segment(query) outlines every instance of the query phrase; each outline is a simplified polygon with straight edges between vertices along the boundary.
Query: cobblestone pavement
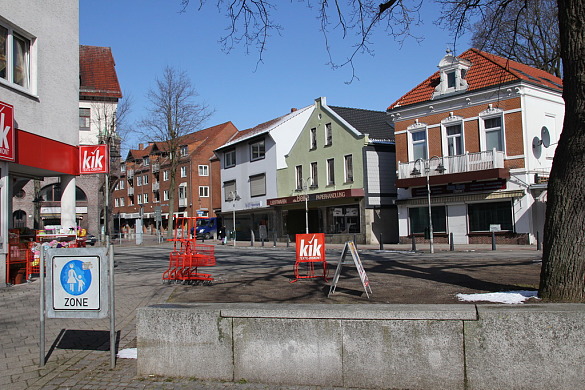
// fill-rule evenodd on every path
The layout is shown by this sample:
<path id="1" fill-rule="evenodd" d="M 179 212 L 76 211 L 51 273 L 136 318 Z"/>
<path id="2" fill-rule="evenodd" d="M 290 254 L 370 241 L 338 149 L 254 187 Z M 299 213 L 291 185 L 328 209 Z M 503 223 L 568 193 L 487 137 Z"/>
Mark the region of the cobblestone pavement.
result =
<path id="1" fill-rule="evenodd" d="M 0 389 L 191 389 L 195 388 L 206 389 L 317 389 L 305 386 L 283 387 L 261 384 L 201 381 L 194 378 L 137 377 L 136 372 L 136 359 L 117 359 L 115 368 L 110 370 L 109 331 L 109 319 L 47 319 L 45 331 L 46 349 L 46 365 L 39 368 L 40 342 L 39 282 L 37 277 L 29 283 L 0 288 Z M 116 329 L 118 337 L 117 350 L 134 347 L 136 342 L 135 316 L 137 307 L 166 302 L 174 288 L 161 284 L 161 272 L 167 264 L 170 245 L 166 243 L 159 245 L 131 246 L 127 244 L 115 247 L 117 268 L 115 274 L 116 296 Z M 515 250 L 536 252 L 534 247 L 514 247 Z M 280 248 L 270 249 L 294 250 L 279 244 Z M 407 250 L 407 246 L 394 248 Z"/>

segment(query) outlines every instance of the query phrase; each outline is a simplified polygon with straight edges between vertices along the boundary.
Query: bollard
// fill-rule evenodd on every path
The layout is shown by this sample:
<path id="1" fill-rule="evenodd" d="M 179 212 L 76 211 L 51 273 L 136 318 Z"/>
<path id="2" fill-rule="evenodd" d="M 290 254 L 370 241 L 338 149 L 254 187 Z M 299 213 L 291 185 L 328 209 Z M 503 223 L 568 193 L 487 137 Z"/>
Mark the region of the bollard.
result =
<path id="1" fill-rule="evenodd" d="M 251 232 L 251 239 L 250 246 L 253 247 L 254 245 L 255 239 L 253 229 Z"/>
<path id="2" fill-rule="evenodd" d="M 287 249 L 290 245 L 290 238 L 288 234 L 287 233 L 286 239 L 287 237 L 287 244 L 286 242 Z"/>
<path id="3" fill-rule="evenodd" d="M 495 251 L 496 249 L 496 239 L 495 232 L 492 232 L 492 250 Z"/>
<path id="4" fill-rule="evenodd" d="M 356 234 L 354 234 L 353 237 L 353 242 L 356 249 L 356 250 L 358 249 L 357 246 L 356 238 Z"/>
<path id="5" fill-rule="evenodd" d="M 263 236 L 261 239 L 261 246 L 264 247 L 264 243 L 265 239 Z"/>
<path id="6" fill-rule="evenodd" d="M 418 250 L 416 248 L 416 239 L 414 234 L 411 235 L 412 242 L 412 246 L 411 250 L 414 251 Z"/>
<path id="7" fill-rule="evenodd" d="M 454 251 L 454 250 L 453 233 L 450 233 L 449 237 L 450 247 L 450 251 Z"/>
<path id="8" fill-rule="evenodd" d="M 275 231 L 273 234 L 273 247 L 276 247 L 277 245 L 277 234 Z"/>
<path id="9" fill-rule="evenodd" d="M 383 237 L 382 233 L 380 233 L 379 238 L 380 251 L 381 250 L 385 249 L 384 248 L 382 237 Z"/>
<path id="10" fill-rule="evenodd" d="M 536 234 L 537 248 L 538 252 L 539 251 L 542 249 L 541 244 L 541 242 L 539 237 L 539 233 L 537 230 Z"/>

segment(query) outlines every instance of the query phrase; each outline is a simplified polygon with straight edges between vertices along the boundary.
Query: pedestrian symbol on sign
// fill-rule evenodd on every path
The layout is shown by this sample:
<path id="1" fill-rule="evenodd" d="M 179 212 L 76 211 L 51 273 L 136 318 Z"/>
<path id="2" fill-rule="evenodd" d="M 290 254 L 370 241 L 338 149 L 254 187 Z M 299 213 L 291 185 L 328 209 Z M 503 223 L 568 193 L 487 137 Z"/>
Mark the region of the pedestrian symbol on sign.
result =
<path id="1" fill-rule="evenodd" d="M 84 263 L 79 260 L 71 260 L 62 268 L 60 276 L 60 281 L 63 288 L 67 293 L 76 296 L 84 294 L 90 288 L 92 280 L 91 267 L 91 263 Z"/>

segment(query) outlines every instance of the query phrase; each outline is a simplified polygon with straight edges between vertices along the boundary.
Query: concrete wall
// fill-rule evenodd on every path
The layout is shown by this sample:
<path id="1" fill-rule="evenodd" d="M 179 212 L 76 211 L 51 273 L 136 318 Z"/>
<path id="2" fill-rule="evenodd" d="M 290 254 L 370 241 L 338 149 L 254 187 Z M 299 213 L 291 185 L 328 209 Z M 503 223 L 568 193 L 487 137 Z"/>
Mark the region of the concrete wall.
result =
<path id="1" fill-rule="evenodd" d="M 170 376 L 232 381 L 242 380 L 279 385 L 308 385 L 334 387 L 444 389 L 582 389 L 585 382 L 585 348 L 583 342 L 585 331 L 585 304 L 548 304 L 515 306 L 493 305 L 326 305 L 205 304 L 175 305 L 168 304 L 139 308 L 137 329 L 138 345 L 138 374 Z"/>

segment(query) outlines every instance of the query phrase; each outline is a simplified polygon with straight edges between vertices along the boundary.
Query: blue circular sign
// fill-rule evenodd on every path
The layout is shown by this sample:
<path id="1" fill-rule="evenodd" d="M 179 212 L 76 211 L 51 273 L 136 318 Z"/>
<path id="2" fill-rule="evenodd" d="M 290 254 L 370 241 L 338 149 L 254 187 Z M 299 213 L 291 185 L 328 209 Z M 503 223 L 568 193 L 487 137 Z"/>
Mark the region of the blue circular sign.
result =
<path id="1" fill-rule="evenodd" d="M 91 270 L 87 269 L 83 269 L 83 262 L 79 260 L 71 260 L 61 269 L 60 279 L 63 289 L 68 293 L 76 296 L 84 294 L 90 287 L 92 280 Z"/>

